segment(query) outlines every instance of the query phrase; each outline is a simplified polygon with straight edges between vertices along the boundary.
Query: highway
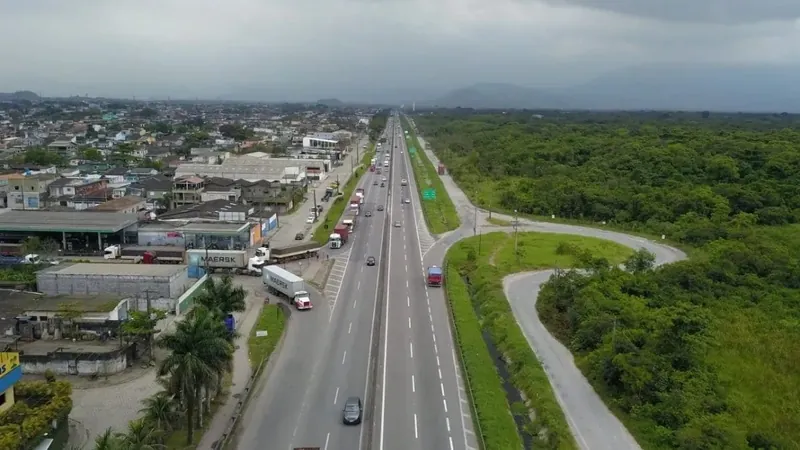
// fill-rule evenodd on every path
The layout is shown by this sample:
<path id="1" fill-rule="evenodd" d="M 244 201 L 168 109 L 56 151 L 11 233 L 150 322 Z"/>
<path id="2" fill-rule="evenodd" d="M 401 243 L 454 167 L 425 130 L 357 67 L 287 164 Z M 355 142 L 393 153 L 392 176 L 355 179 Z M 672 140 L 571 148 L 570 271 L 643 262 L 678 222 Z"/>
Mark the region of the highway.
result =
<path id="1" fill-rule="evenodd" d="M 353 233 L 343 249 L 330 251 L 332 255 L 347 259 L 339 292 L 331 298 L 312 297 L 315 307 L 312 311 L 294 311 L 287 330 L 284 345 L 266 382 L 260 383 L 243 419 L 237 444 L 240 449 L 266 448 L 283 450 L 298 447 L 319 447 L 325 450 L 360 449 L 370 411 L 361 426 L 346 426 L 342 424 L 342 408 L 347 396 L 358 396 L 365 400 L 370 394 L 368 379 L 373 328 L 378 312 L 377 305 L 380 265 L 369 267 L 365 265 L 367 256 L 375 256 L 380 262 L 387 213 L 374 210 L 377 205 L 386 205 L 387 188 L 373 185 L 376 175 L 369 172 L 358 184 L 365 189 L 365 207 L 373 211 L 373 217 L 359 216 Z"/>
<path id="2" fill-rule="evenodd" d="M 388 251 L 385 256 L 387 268 L 386 306 L 382 323 L 375 418 L 372 448 L 379 450 L 427 450 L 468 449 L 464 425 L 464 414 L 469 412 L 469 405 L 462 401 L 455 357 L 446 307 L 442 301 L 434 305 L 429 291 L 441 292 L 441 288 L 428 288 L 424 282 L 421 245 L 418 230 L 424 218 L 419 214 L 419 199 L 408 153 L 403 135 L 399 120 L 390 140 L 393 171 L 389 209 L 390 222 Z M 411 198 L 411 204 L 401 203 L 404 198 Z M 401 186 L 401 179 L 408 180 L 408 186 Z M 400 222 L 401 227 L 394 227 L 395 222 Z M 397 149 L 391 140 L 396 140 Z"/>

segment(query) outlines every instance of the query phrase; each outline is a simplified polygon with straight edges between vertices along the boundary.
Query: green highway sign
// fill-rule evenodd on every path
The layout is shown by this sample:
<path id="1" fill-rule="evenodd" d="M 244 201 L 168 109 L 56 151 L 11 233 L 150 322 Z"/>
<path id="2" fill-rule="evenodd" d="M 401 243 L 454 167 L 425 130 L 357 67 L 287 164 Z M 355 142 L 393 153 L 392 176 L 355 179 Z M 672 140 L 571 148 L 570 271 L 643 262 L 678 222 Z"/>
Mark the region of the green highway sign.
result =
<path id="1" fill-rule="evenodd" d="M 435 200 L 436 198 L 436 193 L 435 189 L 431 188 L 430 188 L 423 190 L 422 195 L 424 200 Z"/>
<path id="2" fill-rule="evenodd" d="M 413 154 L 416 153 L 416 148 L 412 147 L 410 148 L 409 149 L 409 153 Z"/>

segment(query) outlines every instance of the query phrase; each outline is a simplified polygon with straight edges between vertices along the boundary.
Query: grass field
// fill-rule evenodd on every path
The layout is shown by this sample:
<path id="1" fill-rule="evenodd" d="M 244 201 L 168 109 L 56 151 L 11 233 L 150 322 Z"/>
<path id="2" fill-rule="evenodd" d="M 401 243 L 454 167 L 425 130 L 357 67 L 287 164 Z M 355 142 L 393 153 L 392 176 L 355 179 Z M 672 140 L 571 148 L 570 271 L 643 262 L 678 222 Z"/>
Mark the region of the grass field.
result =
<path id="1" fill-rule="evenodd" d="M 457 229 L 461 224 L 455 207 L 448 195 L 434 165 L 428 159 L 411 127 L 405 118 L 403 118 L 403 129 L 408 131 L 407 145 L 412 168 L 420 198 L 422 208 L 429 231 L 433 234 L 438 234 Z M 423 192 L 427 189 L 435 189 L 436 198 L 432 200 L 423 199 Z M 416 151 L 412 152 L 413 147 Z"/>
<path id="2" fill-rule="evenodd" d="M 286 318 L 278 305 L 264 305 L 260 313 L 257 321 L 252 330 L 248 339 L 248 355 L 253 370 L 255 370 L 268 359 L 275 347 L 283 332 Z M 256 336 L 257 331 L 267 331 L 268 335 L 263 337 Z"/>
<path id="3" fill-rule="evenodd" d="M 507 220 L 501 219 L 494 217 L 489 217 L 491 218 L 487 218 L 487 222 L 493 225 L 506 227 L 512 225 L 512 222 Z"/>
<path id="4" fill-rule="evenodd" d="M 522 448 L 523 444 L 512 415 L 512 408 L 507 402 L 503 384 L 482 336 L 482 331 L 486 330 L 497 348 L 514 363 L 509 366 L 510 382 L 531 401 L 527 408 L 533 409 L 535 419 L 526 425 L 526 434 L 534 437 L 534 448 L 569 450 L 577 449 L 562 411 L 555 397 L 546 374 L 517 324 L 503 290 L 502 280 L 507 275 L 518 272 L 549 268 L 570 268 L 575 266 L 577 257 L 562 250 L 568 248 L 591 252 L 594 257 L 604 257 L 613 263 L 620 263 L 632 254 L 632 250 L 609 241 L 570 235 L 530 233 L 519 233 L 517 247 L 519 251 L 514 253 L 514 235 L 498 232 L 462 240 L 450 249 L 446 257 L 446 292 L 453 316 L 464 367 L 471 390 L 474 412 L 486 449 L 505 449 Z"/>
<path id="5" fill-rule="evenodd" d="M 322 222 L 318 226 L 314 232 L 312 238 L 316 242 L 322 244 L 326 244 L 333 229 L 337 224 L 345 210 L 348 200 L 352 197 L 353 193 L 361 178 L 367 172 L 371 159 L 375 153 L 375 143 L 370 143 L 368 147 L 364 152 L 361 158 L 361 167 L 356 170 L 357 175 L 349 177 L 348 182 L 339 188 L 342 195 L 334 196 Z"/>

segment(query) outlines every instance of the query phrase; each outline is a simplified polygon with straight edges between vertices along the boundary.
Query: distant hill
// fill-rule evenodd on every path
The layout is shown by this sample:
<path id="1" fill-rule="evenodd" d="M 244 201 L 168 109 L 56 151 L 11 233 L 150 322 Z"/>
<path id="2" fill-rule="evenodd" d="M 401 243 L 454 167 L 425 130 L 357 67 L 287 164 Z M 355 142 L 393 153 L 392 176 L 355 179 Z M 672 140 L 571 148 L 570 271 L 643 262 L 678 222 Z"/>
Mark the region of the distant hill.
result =
<path id="1" fill-rule="evenodd" d="M 507 84 L 479 84 L 451 91 L 443 96 L 429 101 L 417 102 L 417 106 L 461 107 L 482 109 L 587 109 L 624 110 L 694 110 L 758 112 L 800 112 L 800 86 L 795 82 L 800 72 L 800 67 L 681 65 L 652 65 L 611 72 L 582 85 L 560 90 L 541 90 Z"/>
<path id="2" fill-rule="evenodd" d="M 454 108 L 458 107 L 482 109 L 548 109 L 569 107 L 569 102 L 563 97 L 556 94 L 510 84 L 490 83 L 483 83 L 451 91 L 443 96 L 430 101 L 418 103 L 418 106 L 435 106 L 447 108 Z"/>
<path id="3" fill-rule="evenodd" d="M 41 97 L 35 93 L 31 91 L 18 91 L 11 93 L 4 93 L 0 92 L 0 101 L 22 100 L 35 101 L 41 100 Z"/>
<path id="4" fill-rule="evenodd" d="M 318 104 L 331 107 L 340 107 L 345 105 L 345 103 L 335 98 L 328 98 L 326 99 L 321 99 L 316 102 Z"/>

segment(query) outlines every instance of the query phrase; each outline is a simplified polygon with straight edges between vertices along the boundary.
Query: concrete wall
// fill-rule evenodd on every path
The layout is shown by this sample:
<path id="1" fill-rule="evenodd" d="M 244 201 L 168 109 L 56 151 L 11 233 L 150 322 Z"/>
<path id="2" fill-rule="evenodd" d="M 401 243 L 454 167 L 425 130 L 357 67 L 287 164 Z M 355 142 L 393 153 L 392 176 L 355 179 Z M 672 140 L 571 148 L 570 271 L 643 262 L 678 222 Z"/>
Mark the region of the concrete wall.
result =
<path id="1" fill-rule="evenodd" d="M 90 376 L 94 375 L 103 376 L 119 373 L 126 369 L 128 365 L 127 357 L 125 352 L 120 351 L 103 354 L 101 359 L 97 354 L 91 355 L 86 355 L 67 353 L 58 353 L 53 356 L 25 355 L 21 356 L 20 362 L 24 374 L 44 374 L 48 369 L 59 375 L 69 375 Z"/>
<path id="2" fill-rule="evenodd" d="M 168 299 L 176 299 L 182 295 L 189 286 L 188 272 L 184 270 L 170 276 L 109 275 L 85 275 L 42 272 L 37 273 L 37 282 L 38 290 L 46 295 L 85 295 L 108 294 L 145 299 L 149 295 L 151 299 L 161 298 Z"/>

